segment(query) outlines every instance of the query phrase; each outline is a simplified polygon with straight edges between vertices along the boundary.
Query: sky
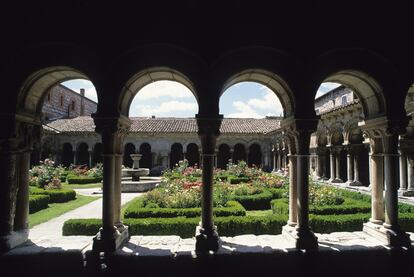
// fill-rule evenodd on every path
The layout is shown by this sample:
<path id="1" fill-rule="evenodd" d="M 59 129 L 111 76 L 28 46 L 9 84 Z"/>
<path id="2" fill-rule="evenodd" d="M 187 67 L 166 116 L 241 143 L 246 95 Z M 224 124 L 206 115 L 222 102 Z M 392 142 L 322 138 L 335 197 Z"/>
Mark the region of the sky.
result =
<path id="1" fill-rule="evenodd" d="M 193 117 L 198 111 L 197 101 L 190 90 L 182 84 L 172 81 L 157 81 L 146 86 L 139 91 L 131 103 L 130 114 L 131 117 L 149 117 L 153 115 L 157 117 Z M 262 118 L 266 116 L 279 116 L 283 115 L 283 109 L 276 95 L 267 87 L 258 83 L 252 82 L 242 82 L 234 85 L 227 89 L 220 98 L 220 103 L 219 108 L 221 114 L 228 118 Z M 78 79 L 61 83 L 79 93 L 81 87 L 85 89 L 85 96 L 97 102 L 96 91 L 91 81 Z M 333 89 L 339 86 L 339 84 L 326 82 L 319 87 L 316 97 L 320 96 Z"/>

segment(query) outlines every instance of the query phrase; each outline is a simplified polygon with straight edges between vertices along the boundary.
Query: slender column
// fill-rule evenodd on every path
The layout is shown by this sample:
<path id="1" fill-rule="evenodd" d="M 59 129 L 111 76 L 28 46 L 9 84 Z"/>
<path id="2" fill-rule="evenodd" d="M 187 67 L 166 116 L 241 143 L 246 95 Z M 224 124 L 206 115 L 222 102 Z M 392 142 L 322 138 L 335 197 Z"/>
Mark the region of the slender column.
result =
<path id="1" fill-rule="evenodd" d="M 340 178 L 340 153 L 339 151 L 335 153 L 335 178 L 332 182 L 338 183 L 342 183 L 343 182 Z"/>
<path id="2" fill-rule="evenodd" d="M 205 253 L 209 251 L 217 251 L 219 246 L 218 243 L 218 236 L 217 229 L 213 222 L 213 172 L 216 140 L 220 133 L 219 129 L 221 125 L 222 116 L 215 118 L 203 118 L 197 115 L 198 134 L 201 141 L 203 166 L 202 179 L 203 184 L 202 189 L 202 212 L 201 223 L 196 229 L 196 251 L 199 253 Z"/>
<path id="3" fill-rule="evenodd" d="M 76 165 L 78 160 L 77 157 L 77 151 L 75 150 L 73 150 L 73 165 Z"/>
<path id="4" fill-rule="evenodd" d="M 371 215 L 370 222 L 377 224 L 382 224 L 385 218 L 384 211 L 384 205 L 383 192 L 384 188 L 383 173 L 383 158 L 381 154 L 371 154 L 372 173 L 371 194 L 372 195 L 371 202 Z"/>
<path id="5" fill-rule="evenodd" d="M 20 231 L 27 232 L 28 236 L 29 220 L 29 180 L 30 158 L 30 151 L 24 151 L 17 156 L 19 156 L 18 163 L 19 164 L 18 171 L 18 176 L 16 176 L 18 180 L 18 187 L 19 185 L 18 192 L 16 202 L 16 213 L 14 221 L 14 231 Z"/>
<path id="6" fill-rule="evenodd" d="M 406 196 L 414 196 L 414 157 L 410 156 L 409 158 L 408 156 L 408 170 L 407 174 L 408 180 L 408 186 L 407 190 L 403 192 L 403 195 Z"/>
<path id="7" fill-rule="evenodd" d="M 330 177 L 329 181 L 331 181 L 331 182 L 335 180 L 335 157 L 334 153 L 331 148 L 330 155 Z"/>
<path id="8" fill-rule="evenodd" d="M 91 150 L 88 151 L 89 155 L 89 166 L 88 164 L 89 168 L 91 168 L 93 167 L 93 151 Z"/>
<path id="9" fill-rule="evenodd" d="M 399 164 L 400 182 L 400 186 L 399 190 L 401 194 L 407 190 L 407 157 L 402 153 L 400 153 L 399 160 Z"/>
<path id="10" fill-rule="evenodd" d="M 296 226 L 297 224 L 297 209 L 298 205 L 297 200 L 297 159 L 296 155 L 290 155 L 289 164 L 289 214 L 288 225 L 291 226 Z"/>
<path id="11" fill-rule="evenodd" d="M 115 155 L 114 156 L 114 163 L 115 167 L 114 172 L 114 225 L 118 228 L 119 228 L 123 229 L 124 227 L 121 220 L 121 201 L 122 189 L 121 185 L 122 177 L 122 170 L 123 154 L 117 154 Z"/>
<path id="12" fill-rule="evenodd" d="M 362 185 L 359 178 L 359 155 L 355 154 L 354 157 L 354 181 L 353 183 L 358 185 Z"/>
<path id="13" fill-rule="evenodd" d="M 271 171 L 276 172 L 277 170 L 277 157 L 275 149 L 273 147 L 272 151 L 273 157 L 273 170 Z"/>
<path id="14" fill-rule="evenodd" d="M 353 173 L 353 157 L 350 151 L 348 149 L 347 160 L 347 181 L 348 185 L 352 183 L 354 178 Z"/>

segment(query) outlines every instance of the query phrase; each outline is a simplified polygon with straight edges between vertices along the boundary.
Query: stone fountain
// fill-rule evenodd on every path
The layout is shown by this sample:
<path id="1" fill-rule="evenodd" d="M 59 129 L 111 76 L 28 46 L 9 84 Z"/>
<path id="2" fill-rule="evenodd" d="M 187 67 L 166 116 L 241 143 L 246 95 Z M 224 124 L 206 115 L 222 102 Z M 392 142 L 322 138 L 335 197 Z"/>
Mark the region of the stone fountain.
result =
<path id="1" fill-rule="evenodd" d="M 139 161 L 142 157 L 142 154 L 130 154 L 132 161 L 133 159 L 133 164 L 132 168 L 128 168 L 122 169 L 122 180 L 121 184 L 122 192 L 144 192 L 152 189 L 156 187 L 160 182 L 162 178 L 154 177 L 148 177 L 150 170 L 147 168 L 139 168 Z"/>

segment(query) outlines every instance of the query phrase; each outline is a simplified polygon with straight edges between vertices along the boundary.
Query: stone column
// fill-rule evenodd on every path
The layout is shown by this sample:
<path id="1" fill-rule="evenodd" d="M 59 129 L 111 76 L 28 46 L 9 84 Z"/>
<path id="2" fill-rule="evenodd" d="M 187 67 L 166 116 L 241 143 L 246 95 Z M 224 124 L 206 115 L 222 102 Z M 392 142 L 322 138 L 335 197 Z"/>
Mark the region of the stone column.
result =
<path id="1" fill-rule="evenodd" d="M 73 150 L 73 165 L 77 165 L 77 160 L 78 162 L 77 155 L 78 154 L 76 150 Z"/>
<path id="2" fill-rule="evenodd" d="M 328 181 L 332 182 L 333 181 L 336 179 L 335 172 L 335 155 L 331 147 L 330 154 L 330 179 Z"/>
<path id="3" fill-rule="evenodd" d="M 354 156 L 354 181 L 352 183 L 353 186 L 362 186 L 362 183 L 360 182 L 359 175 L 359 156 L 360 155 L 356 154 Z"/>
<path id="4" fill-rule="evenodd" d="M 88 151 L 89 155 L 89 168 L 92 168 L 93 166 L 93 150 L 90 150 Z"/>
<path id="5" fill-rule="evenodd" d="M 399 193 L 402 194 L 407 190 L 407 158 L 405 154 L 400 152 L 399 160 L 399 164 L 400 182 Z"/>
<path id="6" fill-rule="evenodd" d="M 407 168 L 408 168 L 407 172 L 408 186 L 407 190 L 403 192 L 403 195 L 406 196 L 414 196 L 414 157 L 410 156 L 409 158 L 408 156 L 408 163 Z"/>
<path id="7" fill-rule="evenodd" d="M 340 151 L 338 150 L 335 154 L 335 179 L 331 182 L 334 183 L 341 183 L 343 182 L 341 178 L 340 180 Z"/>
<path id="8" fill-rule="evenodd" d="M 348 150 L 347 157 L 347 184 L 350 185 L 353 181 L 354 178 L 353 173 L 353 156 L 350 150 Z"/>
<path id="9" fill-rule="evenodd" d="M 372 171 L 372 175 L 371 192 L 372 197 L 371 210 L 372 208 L 370 222 L 377 224 L 382 224 L 385 218 L 384 211 L 384 204 L 383 193 L 384 189 L 383 170 L 383 158 L 381 154 L 371 154 Z"/>
<path id="10" fill-rule="evenodd" d="M 290 155 L 289 164 L 289 214 L 288 225 L 293 227 L 297 225 L 297 171 L 297 159 L 296 155 L 292 154 Z"/>
<path id="11" fill-rule="evenodd" d="M 21 152 L 18 156 L 17 162 L 18 166 L 17 170 L 18 174 L 16 178 L 18 182 L 18 192 L 16 202 L 16 213 L 14 221 L 14 230 L 22 233 L 22 235 L 28 237 L 29 219 L 29 179 L 30 159 L 30 155 L 31 151 L 27 150 Z"/>
<path id="12" fill-rule="evenodd" d="M 203 184 L 202 189 L 202 215 L 200 224 L 196 229 L 196 252 L 201 253 L 207 253 L 210 251 L 217 251 L 219 246 L 218 243 L 218 236 L 217 229 L 213 222 L 213 167 L 215 152 L 216 140 L 220 133 L 220 128 L 222 120 L 222 116 L 214 118 L 204 118 L 200 115 L 196 115 L 198 130 L 198 134 L 201 141 L 202 149 L 203 165 L 202 180 Z"/>
<path id="13" fill-rule="evenodd" d="M 120 220 L 120 195 L 121 191 L 120 187 L 121 177 L 121 173 L 123 145 L 123 139 L 127 132 L 131 124 L 130 120 L 124 116 L 118 117 L 101 117 L 97 114 L 93 114 L 94 121 L 96 126 L 96 131 L 101 134 L 103 150 L 103 178 L 102 217 L 102 227 L 94 239 L 93 244 L 93 251 L 98 252 L 112 252 L 121 247 L 123 243 L 129 239 L 128 226 L 124 226 Z"/>
<path id="14" fill-rule="evenodd" d="M 272 148 L 273 160 L 273 168 L 272 172 L 276 172 L 277 170 L 277 156 L 275 148 Z"/>

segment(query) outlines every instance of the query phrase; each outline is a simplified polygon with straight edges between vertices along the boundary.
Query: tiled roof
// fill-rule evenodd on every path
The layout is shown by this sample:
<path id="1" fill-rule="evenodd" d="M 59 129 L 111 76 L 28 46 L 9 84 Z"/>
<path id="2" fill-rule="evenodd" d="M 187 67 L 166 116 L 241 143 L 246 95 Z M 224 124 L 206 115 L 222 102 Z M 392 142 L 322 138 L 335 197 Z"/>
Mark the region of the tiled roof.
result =
<path id="1" fill-rule="evenodd" d="M 132 123 L 130 132 L 143 133 L 193 133 L 197 132 L 197 126 L 196 119 L 190 118 L 153 118 L 136 117 L 132 118 L 131 117 Z M 275 130 L 280 127 L 280 120 L 276 119 L 270 119 L 266 118 L 262 119 L 242 118 L 226 118 L 223 119 L 220 131 L 224 133 L 260 134 L 264 134 Z M 95 126 L 92 118 L 88 116 L 82 116 L 71 119 L 59 119 L 48 124 L 49 128 L 54 129 L 62 133 L 89 133 L 95 131 Z"/>

